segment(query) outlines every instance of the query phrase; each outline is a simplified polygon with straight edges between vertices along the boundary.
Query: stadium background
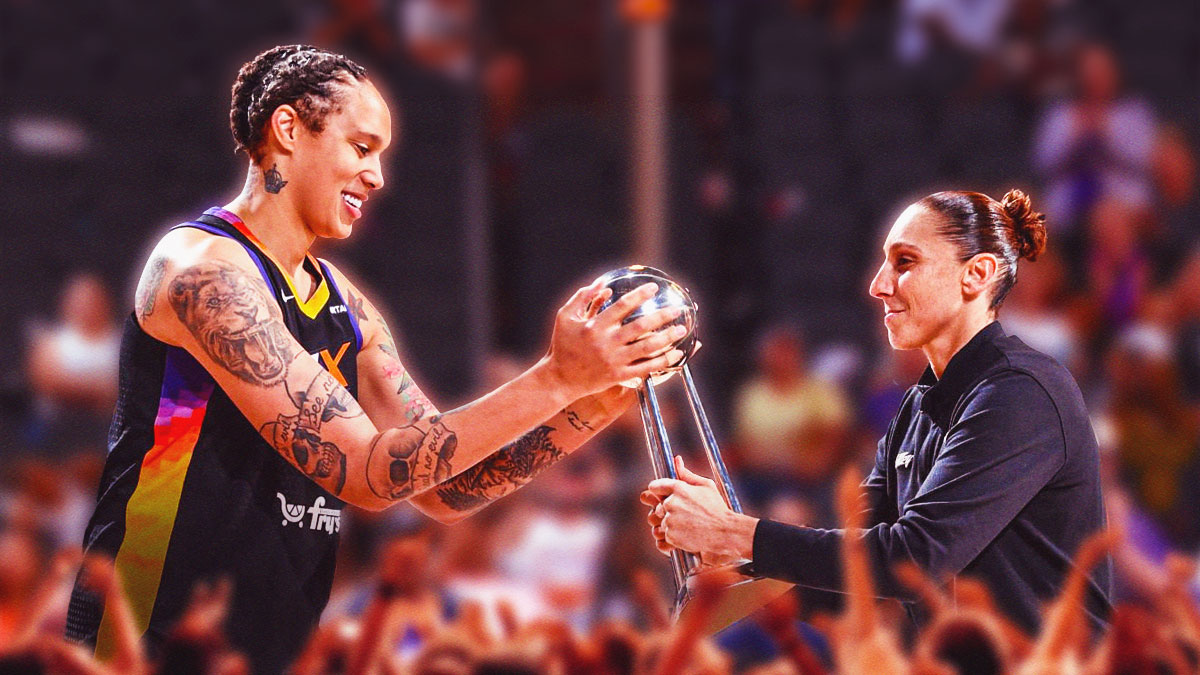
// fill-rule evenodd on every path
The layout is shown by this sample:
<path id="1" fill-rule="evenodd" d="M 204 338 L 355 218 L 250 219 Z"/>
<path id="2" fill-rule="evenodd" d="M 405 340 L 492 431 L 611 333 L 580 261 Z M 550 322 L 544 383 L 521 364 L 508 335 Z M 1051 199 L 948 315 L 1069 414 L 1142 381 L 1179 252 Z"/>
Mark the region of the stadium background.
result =
<path id="1" fill-rule="evenodd" d="M 1002 311 L 1071 367 L 1087 393 L 1115 478 L 1150 532 L 1148 550 L 1194 553 L 1200 541 L 1200 337 L 1200 267 L 1194 254 L 1200 223 L 1195 157 L 1200 138 L 1200 6 L 1190 0 L 997 0 L 993 2 L 838 0 L 699 0 L 675 3 L 669 19 L 668 252 L 661 261 L 632 260 L 630 29 L 620 4 L 610 1 L 337 0 L 44 2 L 5 0 L 0 5 L 0 212 L 4 213 L 0 348 L 11 365 L 0 376 L 4 543 L 12 547 L 13 523 L 30 524 L 37 557 L 74 542 L 103 452 L 105 412 L 40 387 L 29 363 L 38 343 L 70 320 L 59 301 L 72 279 L 94 278 L 83 305 L 103 309 L 101 286 L 115 299 L 109 320 L 124 314 L 148 246 L 164 228 L 234 196 L 245 173 L 227 129 L 229 88 L 238 65 L 275 43 L 312 42 L 358 58 L 392 98 L 398 140 L 386 161 L 387 187 L 346 242 L 322 243 L 318 251 L 358 279 L 390 317 L 410 369 L 443 410 L 466 401 L 544 350 L 551 313 L 572 289 L 610 267 L 652 262 L 679 276 L 698 295 L 705 347 L 695 367 L 734 469 L 763 508 L 828 525 L 829 485 L 837 467 L 869 458 L 892 403 L 921 367 L 887 350 L 877 304 L 865 295 L 883 230 L 908 200 L 936 189 L 1027 190 L 1048 217 L 1052 260 L 1027 266 L 1027 293 Z M 635 495 L 648 477 L 637 425 L 628 423 L 547 474 L 544 481 L 472 522 L 448 529 L 426 525 L 404 507 L 380 519 L 355 516 L 347 527 L 339 591 L 367 578 L 379 543 L 393 532 L 429 531 L 446 571 L 485 570 L 499 585 L 552 596 L 541 603 L 585 626 L 599 616 L 628 614 L 631 570 L 647 566 L 666 580 L 666 561 L 650 552 Z M 794 467 L 793 489 L 761 485 L 773 459 L 756 458 L 751 422 L 739 421 L 739 390 L 763 375 L 773 357 L 821 386 L 815 400 L 830 407 L 824 458 Z M 535 574 L 551 545 L 536 535 L 544 519 L 553 538 L 582 542 L 562 577 Z M 1071 110 L 1108 117 L 1109 137 L 1078 139 Z M 1089 100 L 1108 78 L 1120 78 L 1114 94 Z M 463 542 L 486 542 L 475 561 Z"/>

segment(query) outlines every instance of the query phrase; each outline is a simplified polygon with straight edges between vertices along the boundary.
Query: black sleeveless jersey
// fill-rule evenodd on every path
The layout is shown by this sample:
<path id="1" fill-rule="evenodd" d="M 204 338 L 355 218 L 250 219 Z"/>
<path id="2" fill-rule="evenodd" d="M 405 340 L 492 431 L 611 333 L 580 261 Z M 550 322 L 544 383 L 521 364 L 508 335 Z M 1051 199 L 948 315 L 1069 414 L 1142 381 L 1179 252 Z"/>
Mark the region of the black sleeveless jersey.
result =
<path id="1" fill-rule="evenodd" d="M 331 590 L 342 502 L 290 465 L 265 441 L 201 365 L 184 350 L 149 337 L 131 314 L 125 321 L 121 352 L 119 398 L 111 428 L 97 506 L 85 534 L 84 548 L 114 557 L 137 622 L 152 650 L 160 643 L 185 609 L 196 582 L 230 578 L 235 586 L 226 626 L 232 644 L 248 656 L 257 673 L 280 673 L 294 660 L 318 620 Z M 286 326 L 310 355 L 357 397 L 356 356 L 363 342 L 359 327 L 326 264 L 309 255 L 304 266 L 322 279 L 307 302 L 297 296 L 292 281 L 236 215 L 221 209 L 209 209 L 199 219 L 176 226 L 196 228 L 238 241 L 254 261 L 283 312 Z M 101 658 L 113 652 L 113 620 L 100 599 L 77 584 L 70 602 L 67 637 L 93 645 Z"/>

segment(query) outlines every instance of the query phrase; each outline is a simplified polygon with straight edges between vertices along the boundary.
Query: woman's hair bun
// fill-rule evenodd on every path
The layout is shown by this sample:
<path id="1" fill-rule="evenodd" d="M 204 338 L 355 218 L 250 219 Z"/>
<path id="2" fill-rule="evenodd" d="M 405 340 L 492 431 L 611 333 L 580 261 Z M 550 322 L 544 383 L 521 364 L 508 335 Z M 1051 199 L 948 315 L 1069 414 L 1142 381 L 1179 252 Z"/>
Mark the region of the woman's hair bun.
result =
<path id="1" fill-rule="evenodd" d="M 1046 248 L 1046 236 L 1045 215 L 1033 210 L 1029 196 L 1019 189 L 1012 189 L 1005 194 L 1000 202 L 1002 208 L 1012 222 L 1014 238 L 1013 244 L 1019 257 L 1034 261 Z"/>

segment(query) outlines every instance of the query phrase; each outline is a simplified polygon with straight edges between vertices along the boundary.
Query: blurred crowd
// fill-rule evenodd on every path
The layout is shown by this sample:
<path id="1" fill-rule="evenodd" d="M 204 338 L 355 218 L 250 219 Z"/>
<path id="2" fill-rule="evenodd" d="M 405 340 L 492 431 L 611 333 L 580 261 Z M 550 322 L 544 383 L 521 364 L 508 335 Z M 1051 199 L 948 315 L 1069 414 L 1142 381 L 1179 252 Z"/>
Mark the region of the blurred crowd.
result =
<path id="1" fill-rule="evenodd" d="M 999 318 L 1007 331 L 1068 366 L 1085 392 L 1101 448 L 1109 531 L 1081 550 L 1079 572 L 1110 550 L 1116 566 L 1118 608 L 1104 635 L 1080 629 L 1078 587 L 1048 607 L 1042 635 L 1024 635 L 993 610 L 984 590 L 964 578 L 949 587 L 914 570 L 903 573 L 933 621 L 918 632 L 892 602 L 876 603 L 851 549 L 845 559 L 849 595 L 795 591 L 719 636 L 705 639 L 693 625 L 670 626 L 668 561 L 653 546 L 637 494 L 652 478 L 635 410 L 529 487 L 452 528 L 427 522 L 405 505 L 377 514 L 347 510 L 333 599 L 296 672 L 549 673 L 1196 672 L 1200 670 L 1200 8 L 1191 0 L 713 0 L 678 4 L 671 19 L 673 267 L 701 298 L 703 349 L 695 366 L 739 493 L 749 513 L 824 528 L 856 524 L 841 517 L 854 491 L 836 479 L 845 470 L 861 479 L 906 389 L 927 365 L 919 352 L 892 352 L 865 289 L 889 220 L 910 200 L 937 189 L 1023 187 L 1047 216 L 1049 253 L 1025 264 Z M 556 295 L 625 249 L 620 14 L 611 3 L 328 0 L 237 10 L 283 13 L 284 23 L 249 18 L 235 28 L 262 41 L 280 35 L 367 55 L 398 97 L 404 147 L 398 150 L 390 188 L 356 244 L 327 251 L 393 306 L 407 356 L 443 408 L 507 380 L 543 345 L 545 321 Z M 3 113 L 9 167 L 33 167 L 27 178 L 6 174 L 10 204 L 40 201 L 66 222 L 46 254 L 46 232 L 4 230 L 22 255 L 10 266 L 47 302 L 0 301 L 16 317 L 0 345 L 20 354 L 21 367 L 0 378 L 0 648 L 5 672 L 245 672 L 245 661 L 227 647 L 219 623 L 230 589 L 219 582 L 197 590 L 191 609 L 162 654 L 146 655 L 127 635 L 116 661 L 102 666 L 57 638 L 96 490 L 117 384 L 120 322 L 129 309 L 138 245 L 234 175 L 211 177 L 200 194 L 140 205 L 150 221 L 130 226 L 98 172 L 61 198 L 31 186 L 110 158 L 91 159 L 70 128 L 31 126 L 20 106 L 40 111 L 22 83 L 22 35 L 7 41 L 5 88 L 16 92 Z M 442 225 L 473 216 L 462 195 L 476 189 L 490 236 L 483 242 L 493 312 L 489 354 L 477 369 L 461 362 L 462 275 L 437 275 L 472 261 L 447 252 L 462 231 Z M 178 68 L 206 62 L 216 74 L 183 78 L 206 99 L 226 90 L 236 64 L 205 60 L 199 47 Z M 664 415 L 680 453 L 699 450 L 686 405 L 671 386 Z M 116 604 L 121 584 L 105 561 L 82 561 L 89 582 Z M 42 4 L 4 0 L 6 17 L 21 20 L 48 10 Z M 202 146 L 180 116 L 166 115 L 179 145 Z M 193 191 L 176 169 L 133 164 Z M 435 251 L 395 265 L 396 249 Z M 90 243 L 103 236 L 117 242 L 99 258 Z M 208 15 L 202 3 L 180 3 L 180 11 Z M 714 602 L 719 588 L 702 588 L 700 602 Z M 100 37 L 81 47 L 104 55 Z"/>
<path id="2" fill-rule="evenodd" d="M 842 541 L 843 607 L 837 611 L 813 611 L 801 622 L 803 594 L 789 590 L 749 617 L 712 637 L 703 629 L 737 575 L 721 569 L 701 574 L 693 587 L 688 614 L 672 623 L 668 598 L 647 568 L 632 571 L 629 616 L 602 618 L 581 629 L 572 616 L 587 588 L 548 583 L 528 595 L 469 562 L 452 562 L 438 553 L 440 536 L 424 526 L 391 534 L 370 561 L 372 570 L 340 588 L 341 602 L 335 602 L 288 671 L 300 675 L 375 673 L 425 675 L 645 674 L 874 675 L 1193 673 L 1200 669 L 1200 616 L 1191 587 L 1198 565 L 1185 555 L 1172 554 L 1159 566 L 1140 558 L 1136 563 L 1153 568 L 1158 582 L 1138 601 L 1119 601 L 1106 628 L 1095 635 L 1085 615 L 1084 600 L 1087 572 L 1113 553 L 1124 567 L 1132 556 L 1123 526 L 1114 524 L 1083 542 L 1060 595 L 1046 605 L 1041 633 L 1030 636 L 1000 612 L 983 582 L 962 577 L 949 584 L 930 578 L 913 564 L 903 564 L 894 571 L 930 620 L 918 630 L 907 620 L 897 601 L 879 602 L 874 587 L 874 574 L 862 539 L 850 535 Z M 4 533 L 3 624 L 0 628 L 0 672 L 108 675 L 118 673 L 249 674 L 248 660 L 232 646 L 221 626 L 233 589 L 227 579 L 198 585 L 184 614 L 155 654 L 144 650 L 122 583 L 110 560 L 87 558 L 68 547 L 40 566 L 32 536 L 22 528 Z M 103 596 L 114 626 L 115 652 L 104 661 L 62 638 L 66 596 L 74 578 Z M 841 472 L 832 490 L 839 524 L 850 532 L 867 524 L 859 473 L 852 467 Z"/>

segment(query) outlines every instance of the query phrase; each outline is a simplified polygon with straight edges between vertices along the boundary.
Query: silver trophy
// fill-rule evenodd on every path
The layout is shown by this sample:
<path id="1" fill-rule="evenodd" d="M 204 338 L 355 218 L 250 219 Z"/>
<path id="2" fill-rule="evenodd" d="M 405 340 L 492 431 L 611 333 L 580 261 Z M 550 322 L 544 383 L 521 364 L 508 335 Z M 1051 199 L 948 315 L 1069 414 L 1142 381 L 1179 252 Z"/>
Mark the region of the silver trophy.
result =
<path id="1" fill-rule="evenodd" d="M 608 306 L 626 293 L 650 282 L 658 284 L 658 292 L 624 319 L 625 323 L 661 308 L 674 307 L 681 309 L 680 316 L 662 328 L 679 324 L 687 327 L 687 334 L 674 344 L 685 354 L 670 370 L 624 384 L 637 390 L 650 459 L 655 477 L 677 479 L 672 448 L 662 416 L 656 388 L 677 372 L 681 374 L 688 403 L 716 485 L 731 510 L 742 514 L 742 509 L 713 433 L 706 416 L 687 362 L 694 351 L 696 340 L 697 307 L 688 290 L 661 271 L 650 267 L 635 265 L 614 270 L 601 276 L 599 280 L 614 292 L 601 309 Z M 693 553 L 677 550 L 670 555 L 677 591 L 674 612 L 676 622 L 686 615 L 700 575 L 721 570 L 734 571 L 738 580 L 727 586 L 705 626 L 708 633 L 714 633 L 751 613 L 794 586 L 789 582 L 753 576 L 748 570 L 750 561 L 738 560 L 718 565 L 705 564 Z"/>

